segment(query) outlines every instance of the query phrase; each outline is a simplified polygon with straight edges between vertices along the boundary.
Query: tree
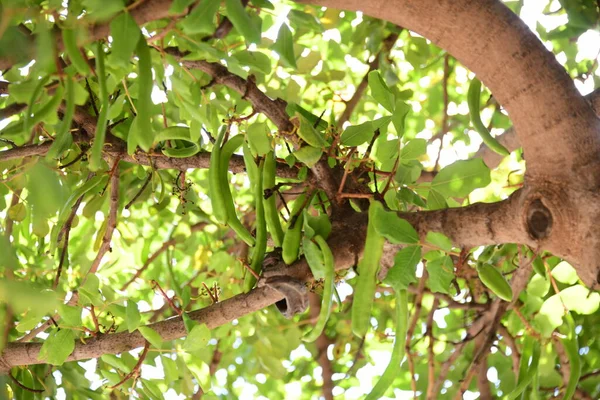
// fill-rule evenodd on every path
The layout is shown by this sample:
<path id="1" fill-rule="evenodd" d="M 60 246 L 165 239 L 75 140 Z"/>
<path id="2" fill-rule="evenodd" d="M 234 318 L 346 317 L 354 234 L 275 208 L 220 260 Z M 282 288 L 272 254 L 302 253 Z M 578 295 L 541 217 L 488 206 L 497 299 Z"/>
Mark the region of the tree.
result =
<path id="1" fill-rule="evenodd" d="M 518 16 L 522 1 L 321 1 L 273 3 L 265 0 L 187 1 L 144 0 L 125 5 L 121 0 L 49 2 L 14 0 L 2 4 L 0 52 L 2 118 L 0 136 L 0 208 L 5 221 L 0 229 L 2 388 L 4 397 L 26 398 L 54 396 L 61 392 L 69 398 L 140 397 L 268 397 L 360 397 L 364 386 L 375 398 L 401 390 L 429 399 L 463 397 L 469 391 L 483 399 L 528 393 L 534 398 L 597 398 L 599 394 L 597 327 L 599 260 L 600 115 L 597 59 L 578 55 L 578 42 L 598 28 L 599 5 L 587 0 L 551 2 L 542 12 L 558 26 L 537 25 L 537 37 Z"/>

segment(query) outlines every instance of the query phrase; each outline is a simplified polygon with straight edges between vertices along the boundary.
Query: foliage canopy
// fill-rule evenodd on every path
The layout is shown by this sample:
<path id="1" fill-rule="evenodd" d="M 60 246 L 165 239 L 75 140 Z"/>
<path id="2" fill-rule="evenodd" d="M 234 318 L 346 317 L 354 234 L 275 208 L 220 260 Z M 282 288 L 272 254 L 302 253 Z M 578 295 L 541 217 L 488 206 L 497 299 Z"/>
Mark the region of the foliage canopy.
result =
<path id="1" fill-rule="evenodd" d="M 426 398 L 453 398 L 459 391 L 503 396 L 522 386 L 531 398 L 548 398 L 574 390 L 582 399 L 600 396 L 599 295 L 585 287 L 570 263 L 541 249 L 509 243 L 453 242 L 451 234 L 419 225 L 416 215 L 436 215 L 477 202 L 499 203 L 524 184 L 525 160 L 512 135 L 510 118 L 486 88 L 469 112 L 467 97 L 474 75 L 448 53 L 408 29 L 359 13 L 278 1 L 146 0 L 126 4 L 121 0 L 28 1 L 10 0 L 0 5 L 1 116 L 0 127 L 0 268 L 0 315 L 4 373 L 0 389 L 6 398 L 127 398 L 130 394 L 145 398 L 307 398 L 360 398 L 375 386 L 391 357 L 395 371 L 385 374 L 393 389 L 378 388 L 389 396 L 407 396 L 413 391 Z M 594 1 L 576 0 L 545 3 L 534 13 L 519 1 L 505 2 L 511 10 L 538 20 L 536 34 L 556 55 L 582 92 L 598 87 L 598 54 L 590 54 L 589 38 L 597 34 L 599 10 Z M 484 144 L 473 119 L 497 137 L 512 154 L 501 158 L 491 151 L 492 136 Z M 526 290 L 511 297 L 508 280 L 526 270 Z M 262 276 L 256 289 L 251 269 L 266 271 L 274 265 L 279 267 L 279 280 Z M 483 335 L 482 315 L 499 309 L 492 333 Z M 20 354 L 17 340 L 36 346 L 34 354 Z M 316 325 L 325 329 L 310 342 L 302 341 Z M 288 320 L 273 303 L 286 297 Z M 229 161 L 214 156 L 232 142 Z M 281 272 L 287 269 L 295 280 L 282 283 Z M 290 265 L 282 267 L 280 244 Z M 488 340 L 483 354 L 472 350 Z M 297 303 L 296 291 L 311 307 Z"/>

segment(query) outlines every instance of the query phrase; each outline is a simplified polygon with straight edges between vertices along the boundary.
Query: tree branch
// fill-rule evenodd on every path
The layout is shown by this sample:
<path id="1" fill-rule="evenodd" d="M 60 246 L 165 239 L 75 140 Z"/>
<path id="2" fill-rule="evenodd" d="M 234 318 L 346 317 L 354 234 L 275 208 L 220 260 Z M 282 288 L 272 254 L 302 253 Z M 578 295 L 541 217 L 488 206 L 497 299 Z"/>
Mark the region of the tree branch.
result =
<path id="1" fill-rule="evenodd" d="M 490 204 L 476 204 L 468 207 L 416 213 L 398 213 L 411 222 L 424 242 L 427 231 L 437 231 L 445 234 L 458 246 L 468 247 L 473 244 L 487 244 L 519 241 L 523 236 L 516 227 L 518 218 L 518 191 L 517 194 L 502 202 Z M 253 312 L 260 310 L 283 299 L 283 295 L 266 285 L 257 288 L 246 294 L 241 294 L 224 301 L 189 314 L 191 318 L 207 325 L 211 329 Z M 353 212 L 348 215 L 340 215 L 332 221 L 333 229 L 329 241 L 338 270 L 352 267 L 362 255 L 367 222 L 367 214 Z M 75 350 L 67 360 L 72 361 L 98 357 L 103 354 L 114 354 L 131 350 L 144 345 L 144 339 L 140 333 L 121 332 L 116 334 L 99 335 L 82 343 L 77 343 Z M 40 364 L 37 355 L 41 347 L 41 343 L 9 343 L 0 359 L 0 364 L 6 369 L 16 365 Z M 305 258 L 290 266 L 286 265 L 282 262 L 274 266 L 265 266 L 262 279 L 266 280 L 274 276 L 285 276 L 305 282 L 313 278 Z M 177 317 L 149 325 L 159 333 L 164 340 L 173 340 L 187 335 L 181 319 Z M 469 331 L 474 336 L 487 323 L 492 322 L 483 317 L 473 324 Z M 527 279 L 513 277 L 513 291 L 518 294 L 523 289 Z M 397 246 L 387 246 L 386 259 L 393 259 Z M 501 304 L 492 307 L 484 316 L 495 310 Z M 506 307 L 509 303 L 503 302 L 502 307 Z M 354 232 L 349 238 L 348 232 Z M 519 275 L 520 269 L 514 275 Z"/>

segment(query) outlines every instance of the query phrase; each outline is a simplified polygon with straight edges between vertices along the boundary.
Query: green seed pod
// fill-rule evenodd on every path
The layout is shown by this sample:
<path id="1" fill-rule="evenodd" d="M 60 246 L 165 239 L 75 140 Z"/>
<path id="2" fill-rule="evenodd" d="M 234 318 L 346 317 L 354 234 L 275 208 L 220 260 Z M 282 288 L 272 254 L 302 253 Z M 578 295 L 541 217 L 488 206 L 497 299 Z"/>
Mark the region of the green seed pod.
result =
<path id="1" fill-rule="evenodd" d="M 485 286 L 500 298 L 506 301 L 511 301 L 513 296 L 512 288 L 502 274 L 494 267 L 490 264 L 484 263 L 482 264 L 478 264 L 477 269 L 479 277 Z"/>

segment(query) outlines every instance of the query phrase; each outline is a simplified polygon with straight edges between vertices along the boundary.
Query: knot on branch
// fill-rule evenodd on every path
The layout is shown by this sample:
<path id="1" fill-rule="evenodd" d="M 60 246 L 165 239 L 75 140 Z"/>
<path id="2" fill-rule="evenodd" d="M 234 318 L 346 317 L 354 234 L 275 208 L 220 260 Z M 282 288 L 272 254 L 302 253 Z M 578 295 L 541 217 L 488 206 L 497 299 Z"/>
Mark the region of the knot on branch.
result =
<path id="1" fill-rule="evenodd" d="M 268 279 L 265 284 L 266 285 L 276 290 L 286 298 L 277 302 L 276 301 L 276 306 L 283 316 L 289 319 L 293 317 L 295 314 L 303 312 L 307 309 L 309 301 L 308 292 L 304 283 L 294 278 L 285 276 L 277 276 Z"/>
<path id="2" fill-rule="evenodd" d="M 527 231 L 531 238 L 535 240 L 541 240 L 547 238 L 550 234 L 552 230 L 553 220 L 552 212 L 547 208 L 540 199 L 535 199 L 529 204 L 527 212 Z"/>

